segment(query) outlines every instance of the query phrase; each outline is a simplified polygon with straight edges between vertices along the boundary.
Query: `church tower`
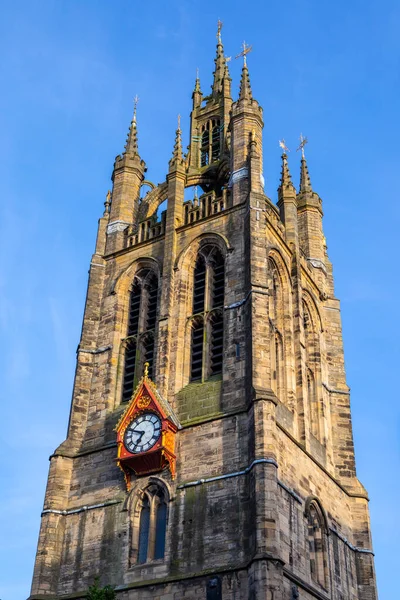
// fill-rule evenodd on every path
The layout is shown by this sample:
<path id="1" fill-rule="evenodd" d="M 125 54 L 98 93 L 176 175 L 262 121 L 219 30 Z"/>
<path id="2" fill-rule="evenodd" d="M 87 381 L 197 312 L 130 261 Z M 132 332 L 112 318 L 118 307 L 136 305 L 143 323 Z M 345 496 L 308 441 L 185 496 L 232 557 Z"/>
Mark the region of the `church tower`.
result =
<path id="1" fill-rule="evenodd" d="M 322 225 L 322 201 L 312 186 L 302 142 L 300 190 L 293 185 L 284 142 L 281 177 L 276 205 L 265 195 L 263 173 L 263 111 L 253 94 L 246 58 L 249 48 L 244 44 L 239 98 L 232 99 L 230 74 L 219 27 L 211 94 L 204 96 L 197 76 L 194 87 L 188 153 L 183 154 L 180 118 L 165 181 L 157 186 L 145 180 L 146 166 L 139 152 L 136 106 L 123 153 L 117 156 L 91 262 L 82 333 L 79 345 L 68 436 L 52 454 L 30 600 L 83 599 L 95 577 L 115 589 L 117 600 L 296 600 L 373 600 L 377 599 L 367 493 L 356 477 L 348 385 L 345 378 L 340 311 Z M 143 184 L 151 189 L 143 196 Z"/>

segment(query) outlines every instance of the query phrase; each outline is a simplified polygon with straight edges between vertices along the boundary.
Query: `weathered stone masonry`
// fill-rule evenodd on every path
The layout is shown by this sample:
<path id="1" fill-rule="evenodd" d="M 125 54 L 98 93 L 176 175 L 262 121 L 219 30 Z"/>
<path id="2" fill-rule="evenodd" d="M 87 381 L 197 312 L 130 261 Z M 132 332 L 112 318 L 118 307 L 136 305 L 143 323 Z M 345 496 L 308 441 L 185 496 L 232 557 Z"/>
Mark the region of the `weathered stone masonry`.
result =
<path id="1" fill-rule="evenodd" d="M 219 33 L 212 92 L 204 98 L 197 78 L 193 95 L 188 155 L 183 155 L 179 124 L 166 181 L 140 197 L 147 167 L 139 154 L 135 111 L 125 148 L 114 164 L 112 193 L 108 194 L 91 263 L 83 327 L 79 346 L 68 437 L 52 454 L 30 600 L 83 597 L 95 576 L 115 587 L 119 600 L 170 600 L 202 598 L 232 600 L 290 599 L 375 600 L 376 592 L 367 492 L 356 478 L 348 386 L 345 377 L 339 301 L 334 296 L 332 269 L 322 228 L 322 201 L 313 189 L 303 153 L 299 192 L 292 183 L 286 153 L 282 157 L 282 173 L 277 206 L 264 194 L 262 166 L 262 110 L 252 93 L 246 61 L 243 67 L 239 98 L 232 101 L 230 76 Z M 155 273 L 158 289 L 156 324 L 152 332 L 136 338 L 135 382 L 146 357 L 150 357 L 153 380 L 178 417 L 176 479 L 167 470 L 132 479 L 130 493 L 116 462 L 115 426 L 126 406 L 121 397 L 127 372 L 132 288 L 147 272 Z M 142 501 L 149 492 L 168 501 L 164 558 L 139 560 Z M 194 271 L 200 254 L 206 258 L 205 309 L 194 315 L 193 298 L 203 280 Z M 223 308 L 214 308 L 213 291 L 218 272 L 223 272 Z M 194 377 L 193 359 L 198 343 L 201 378 Z M 222 372 L 218 372 L 219 343 L 222 338 Z M 167 211 L 157 215 L 157 208 L 167 199 Z M 217 331 L 223 310 L 223 339 Z M 193 191 L 192 200 L 185 200 L 188 188 Z"/>

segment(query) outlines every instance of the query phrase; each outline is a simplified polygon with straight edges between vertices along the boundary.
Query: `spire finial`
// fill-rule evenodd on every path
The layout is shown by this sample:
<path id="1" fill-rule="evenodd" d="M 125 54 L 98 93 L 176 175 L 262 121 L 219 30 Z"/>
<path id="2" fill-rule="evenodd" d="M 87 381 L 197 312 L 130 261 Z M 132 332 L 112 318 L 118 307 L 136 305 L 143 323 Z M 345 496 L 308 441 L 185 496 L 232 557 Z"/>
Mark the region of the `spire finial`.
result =
<path id="1" fill-rule="evenodd" d="M 150 366 L 149 362 L 145 362 L 144 365 L 144 373 L 143 375 L 144 379 L 147 379 L 149 374 L 149 366 Z"/>
<path id="2" fill-rule="evenodd" d="M 252 50 L 252 45 L 248 46 L 245 41 L 243 41 L 242 46 L 242 52 L 238 54 L 235 58 L 237 59 L 238 58 L 243 57 L 243 67 L 247 67 L 247 60 L 246 58 L 247 54 L 251 52 Z"/>
<path id="3" fill-rule="evenodd" d="M 140 154 L 138 152 L 137 125 L 137 104 L 139 100 L 137 94 L 134 99 L 134 108 L 133 115 L 128 134 L 125 146 L 124 154 L 136 155 Z"/>
<path id="4" fill-rule="evenodd" d="M 222 42 L 221 31 L 223 26 L 223 22 L 219 19 L 218 18 L 217 27 L 217 36 L 218 44 L 222 44 Z"/>
<path id="5" fill-rule="evenodd" d="M 139 101 L 139 98 L 137 94 L 136 94 L 134 98 L 134 106 L 133 121 L 136 122 L 137 110 L 137 105 Z"/>
<path id="6" fill-rule="evenodd" d="M 103 216 L 107 216 L 110 212 L 111 200 L 111 194 L 110 190 L 108 190 L 104 204 L 105 209 L 104 210 Z"/>
<path id="7" fill-rule="evenodd" d="M 282 149 L 284 154 L 287 154 L 285 153 L 290 152 L 289 148 L 287 147 L 284 139 L 280 140 L 279 141 L 279 145 Z"/>
<path id="8" fill-rule="evenodd" d="M 178 163 L 183 163 L 182 146 L 181 130 L 180 126 L 181 122 L 181 117 L 179 113 L 176 121 L 178 126 L 176 132 L 174 148 L 172 157 L 170 161 L 170 168 Z"/>
<path id="9" fill-rule="evenodd" d="M 300 143 L 298 149 L 297 147 L 297 151 L 301 150 L 303 160 L 305 157 L 304 147 L 308 142 L 308 141 L 307 137 L 303 137 L 302 133 L 301 135 L 300 133 Z"/>
<path id="10" fill-rule="evenodd" d="M 301 162 L 300 185 L 300 192 L 313 192 L 307 164 L 305 156 L 304 147 L 308 143 L 308 139 L 301 134 L 300 137 L 300 144 L 296 151 L 301 150 L 302 154 Z"/>

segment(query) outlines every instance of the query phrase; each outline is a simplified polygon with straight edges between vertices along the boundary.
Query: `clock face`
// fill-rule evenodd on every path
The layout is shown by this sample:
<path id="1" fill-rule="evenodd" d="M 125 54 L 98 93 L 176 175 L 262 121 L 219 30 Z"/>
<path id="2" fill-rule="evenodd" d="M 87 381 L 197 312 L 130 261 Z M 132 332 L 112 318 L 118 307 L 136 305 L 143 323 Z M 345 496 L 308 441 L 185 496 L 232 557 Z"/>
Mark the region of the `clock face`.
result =
<path id="1" fill-rule="evenodd" d="M 133 420 L 126 429 L 124 437 L 124 445 L 129 452 L 134 454 L 144 452 L 152 448 L 159 438 L 161 433 L 161 420 L 155 413 L 144 413 Z"/>

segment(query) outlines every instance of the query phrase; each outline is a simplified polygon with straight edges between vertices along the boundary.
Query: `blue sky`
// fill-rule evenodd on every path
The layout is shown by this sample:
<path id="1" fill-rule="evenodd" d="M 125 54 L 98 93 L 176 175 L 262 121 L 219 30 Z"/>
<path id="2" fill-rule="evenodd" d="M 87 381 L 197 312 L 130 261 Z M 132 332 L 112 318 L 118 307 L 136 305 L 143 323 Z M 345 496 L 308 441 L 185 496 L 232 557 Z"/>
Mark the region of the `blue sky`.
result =
<path id="1" fill-rule="evenodd" d="M 141 96 L 138 111 L 140 151 L 148 166 L 148 177 L 156 182 L 163 181 L 173 145 L 177 113 L 181 113 L 186 145 L 188 139 L 190 106 L 196 68 L 200 69 L 203 92 L 209 91 L 215 48 L 216 19 L 224 20 L 223 37 L 226 54 L 236 56 L 244 39 L 254 47 L 248 61 L 254 95 L 264 108 L 264 168 L 267 194 L 275 201 L 281 163 L 278 141 L 282 136 L 294 151 L 300 131 L 308 136 L 307 156 L 313 185 L 323 199 L 328 250 L 334 266 L 337 297 L 341 298 L 348 382 L 352 389 L 352 406 L 358 475 L 369 491 L 380 600 L 389 600 L 397 586 L 400 529 L 397 509 L 399 493 L 399 433 L 398 366 L 399 362 L 398 267 L 400 128 L 398 112 L 400 87 L 400 4 L 392 0 L 324 3 L 319 0 L 193 2 L 189 0 L 141 2 L 93 0 L 21 0 L 17 3 L 0 2 L 0 178 L 0 284 L 1 374 L 0 469 L 0 599 L 19 600 L 28 597 L 48 467 L 48 457 L 65 436 L 90 258 L 115 155 L 122 150 L 131 116 L 133 95 Z M 292 150 L 289 160 L 294 182 L 298 184 L 299 156 Z M 238 92 L 240 64 L 232 59 L 233 94 Z"/>

